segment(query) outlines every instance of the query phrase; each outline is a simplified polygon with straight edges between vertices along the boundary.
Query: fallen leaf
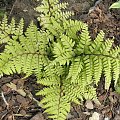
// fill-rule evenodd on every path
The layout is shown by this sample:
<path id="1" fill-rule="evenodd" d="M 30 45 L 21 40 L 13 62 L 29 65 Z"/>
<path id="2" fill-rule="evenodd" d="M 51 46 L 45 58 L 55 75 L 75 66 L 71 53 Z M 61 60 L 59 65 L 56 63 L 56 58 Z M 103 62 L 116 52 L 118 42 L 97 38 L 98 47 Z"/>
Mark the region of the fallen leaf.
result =
<path id="1" fill-rule="evenodd" d="M 104 118 L 104 120 L 109 120 L 108 116 L 107 118 Z"/>

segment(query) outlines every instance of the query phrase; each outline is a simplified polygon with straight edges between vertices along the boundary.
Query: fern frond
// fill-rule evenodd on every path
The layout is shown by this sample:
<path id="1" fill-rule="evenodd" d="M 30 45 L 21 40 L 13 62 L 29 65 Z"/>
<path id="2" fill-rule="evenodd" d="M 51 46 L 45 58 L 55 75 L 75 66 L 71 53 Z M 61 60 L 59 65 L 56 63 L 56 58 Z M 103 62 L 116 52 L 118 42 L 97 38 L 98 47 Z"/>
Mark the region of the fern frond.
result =
<path id="1" fill-rule="evenodd" d="M 56 75 L 58 76 L 63 75 L 64 71 L 64 68 L 58 64 L 56 63 L 58 65 L 54 65 L 50 64 L 44 68 L 45 72 L 45 76 L 49 77 L 53 76 L 52 77 Z"/>
<path id="2" fill-rule="evenodd" d="M 93 86 L 89 87 L 86 87 L 86 89 L 84 93 L 83 94 L 84 98 L 90 100 L 91 99 L 95 100 L 93 99 L 97 99 L 96 90 Z"/>
<path id="3" fill-rule="evenodd" d="M 66 96 L 65 97 L 66 100 L 77 103 L 78 104 L 81 102 L 79 101 L 83 101 L 83 98 L 88 99 L 96 99 L 97 98 L 96 93 L 96 89 L 91 86 L 90 88 L 89 85 L 82 84 L 82 81 L 80 84 L 76 83 L 78 84 L 74 83 L 71 83 L 70 79 L 66 80 L 63 82 L 63 91 Z"/>
<path id="4" fill-rule="evenodd" d="M 8 29 L 4 31 L 6 32 L 10 35 L 11 33 L 11 35 L 15 33 L 16 26 L 15 25 L 15 20 L 16 19 L 12 18 L 11 22 L 8 26 L 7 24 Z M 24 23 L 23 21 L 20 21 L 19 25 L 21 24 L 25 24 Z M 21 18 L 21 20 L 22 20 L 22 19 Z M 1 29 L 2 29 L 2 28 L 1 27 Z"/>
<path id="5" fill-rule="evenodd" d="M 76 39 L 76 41 L 79 37 L 79 35 L 77 35 L 77 32 L 80 32 L 83 28 L 84 30 L 84 24 L 80 21 L 74 20 L 76 21 L 69 19 L 71 20 L 65 20 L 63 23 L 63 25 L 67 35 L 72 39 Z"/>
<path id="6" fill-rule="evenodd" d="M 58 85 L 60 82 L 60 78 L 58 76 L 54 76 L 52 77 L 44 77 L 46 78 L 39 77 L 41 78 L 40 80 L 37 76 L 37 83 L 47 86 Z"/>
<path id="7" fill-rule="evenodd" d="M 3 43 L 5 43 L 10 40 L 10 37 L 9 34 L 14 34 L 13 33 L 13 32 L 15 28 L 15 20 L 13 19 L 12 18 L 11 25 L 8 26 L 8 20 L 6 15 L 4 15 L 4 17 L 0 25 L 0 35 L 1 33 L 0 37 L 0 41 L 1 45 Z M 11 30 L 13 30 L 12 33 L 11 32 Z"/>
<path id="8" fill-rule="evenodd" d="M 61 24 L 62 24 L 62 21 L 67 19 L 68 18 L 72 15 L 73 15 L 73 12 L 64 12 L 61 10 L 65 9 L 66 9 L 66 8 L 68 4 L 69 3 L 59 3 L 59 1 L 57 0 L 52 0 L 54 1 L 50 0 L 46 0 L 48 1 L 43 0 L 42 3 L 42 5 L 36 8 L 36 11 L 41 12 L 42 12 L 40 19 L 39 17 L 38 19 L 44 27 L 45 28 L 50 28 L 50 26 L 52 31 L 52 27 L 55 27 L 55 25 L 51 26 L 53 24 L 57 22 Z"/>
<path id="9" fill-rule="evenodd" d="M 105 32 L 101 31 L 100 32 L 92 43 L 92 40 L 91 43 L 89 47 L 89 52 L 92 53 L 97 53 L 95 54 L 99 53 L 99 50 L 102 44 L 103 44 L 104 38 L 104 33 Z"/>
<path id="10" fill-rule="evenodd" d="M 66 35 L 62 35 L 60 36 L 63 47 L 64 45 L 65 50 L 69 52 L 69 51 L 73 51 L 73 49 L 75 42 L 71 41 L 73 40 L 71 39 L 67 36 Z"/>
<path id="11" fill-rule="evenodd" d="M 119 79 L 120 67 L 120 61 L 117 59 L 112 59 L 111 61 L 111 65 L 112 69 L 111 67 L 113 74 L 113 79 L 115 82 L 114 83 L 116 87 L 117 81 Z"/>
<path id="12" fill-rule="evenodd" d="M 70 78 L 71 76 L 71 82 L 75 83 L 75 81 L 79 75 L 79 74 L 83 68 L 83 62 L 80 58 L 76 58 L 72 63 L 69 70 L 69 73 L 67 78 Z"/>
<path id="13" fill-rule="evenodd" d="M 79 54 L 84 53 L 88 51 L 88 47 L 90 44 L 91 39 L 90 38 L 88 30 L 88 26 L 85 24 L 83 24 L 83 29 L 80 31 L 82 31 L 80 35 L 79 41 L 76 49 L 77 50 Z"/>
<path id="14" fill-rule="evenodd" d="M 109 54 L 111 54 L 109 55 L 115 57 L 113 58 L 118 58 L 119 59 L 120 58 L 119 53 L 120 55 L 120 47 L 118 46 L 110 50 Z"/>
<path id="15" fill-rule="evenodd" d="M 93 70 L 95 83 L 97 86 L 100 79 L 102 72 L 102 68 L 103 70 L 102 65 L 102 61 L 100 57 L 101 56 L 93 56 Z"/>
<path id="16" fill-rule="evenodd" d="M 103 57 L 102 61 L 104 74 L 105 74 L 105 89 L 109 89 L 111 82 L 111 61 L 110 63 L 111 59 L 112 58 L 109 58 Z"/>
<path id="17" fill-rule="evenodd" d="M 15 33 L 14 33 L 17 37 L 18 39 L 19 37 L 19 36 L 23 35 L 24 20 L 22 19 L 21 19 L 15 30 Z"/>
<path id="18" fill-rule="evenodd" d="M 70 60 L 74 55 L 73 46 L 74 48 L 74 42 L 72 42 L 72 40 L 67 36 L 63 35 L 61 36 L 60 37 L 60 42 L 54 44 L 54 51 L 53 51 L 55 55 L 54 54 L 55 60 L 55 61 L 60 63 L 60 65 L 65 65 L 66 63 L 69 64 Z"/>
<path id="19" fill-rule="evenodd" d="M 58 85 L 54 85 L 56 86 L 51 87 L 53 86 L 45 88 L 41 91 L 36 94 L 39 95 L 45 95 L 45 96 L 41 102 L 43 105 L 44 103 L 44 108 L 46 109 L 45 112 L 47 112 L 49 114 L 49 118 L 53 118 L 55 120 L 63 120 L 65 119 L 67 114 L 70 110 L 70 104 L 66 99 L 65 101 L 64 96 L 62 90 L 62 86 Z"/>
<path id="20" fill-rule="evenodd" d="M 108 53 L 112 47 L 113 41 L 111 40 L 106 40 L 101 46 L 99 51 L 100 51 L 101 54 L 108 54 Z"/>
<path id="21" fill-rule="evenodd" d="M 1 34 L 0 39 L 0 43 L 5 43 L 9 41 L 10 39 L 10 41 L 13 40 L 17 40 L 19 37 L 20 36 L 23 34 L 23 29 L 24 23 L 23 19 L 21 19 L 18 25 L 19 26 L 16 26 L 14 18 L 13 17 L 10 24 L 7 23 L 7 20 L 8 22 L 6 15 L 5 15 L 3 20 L 0 26 L 0 30 Z"/>
<path id="22" fill-rule="evenodd" d="M 8 30 L 8 20 L 6 15 L 4 15 L 4 19 L 3 17 L 0 27 L 0 29 L 4 31 Z"/>
<path id="23" fill-rule="evenodd" d="M 45 56 L 47 56 L 46 51 L 47 47 L 46 45 L 48 42 L 48 40 L 46 44 L 45 41 L 47 39 L 39 40 L 39 34 L 43 34 L 38 31 L 36 26 L 31 23 L 29 27 L 28 27 L 26 32 L 25 33 L 25 37 L 22 32 L 23 32 L 23 21 L 22 19 L 19 25 L 16 29 L 17 30 L 19 30 L 17 34 L 16 32 L 16 35 L 13 35 L 11 39 L 8 41 L 6 41 L 7 44 L 5 48 L 4 53 L 1 53 L 0 60 L 1 61 L 0 68 L 1 68 L 0 71 L 1 75 L 3 75 L 3 73 L 8 74 L 24 72 L 28 76 L 32 74 L 33 72 L 38 75 L 44 65 L 46 65 L 47 59 Z M 45 43 L 43 48 L 44 50 L 42 54 L 40 50 L 39 52 L 39 47 L 42 42 L 42 45 L 44 40 L 44 44 Z M 19 41 L 17 41 L 15 37 L 19 38 Z M 9 69 L 6 67 L 9 66 Z M 42 38 L 44 38 L 43 36 Z M 44 34 L 43 35 L 44 37 Z"/>
<path id="24" fill-rule="evenodd" d="M 78 104 L 80 103 L 79 98 L 82 102 L 83 101 L 83 97 L 82 94 L 83 94 L 81 90 L 81 85 L 79 85 L 75 83 L 71 83 L 70 79 L 68 79 L 64 81 L 63 85 L 63 89 L 64 95 L 65 93 L 64 99 L 70 102 L 74 102 Z"/>
<path id="25" fill-rule="evenodd" d="M 53 17 L 52 16 L 50 21 L 52 22 L 48 25 L 47 29 L 55 36 L 59 36 L 60 33 L 63 33 L 64 29 L 63 31 L 63 28 L 60 23 L 56 22 L 55 18 Z"/>
<path id="26" fill-rule="evenodd" d="M 86 74 L 86 80 L 88 83 L 89 85 L 90 83 L 90 82 L 92 78 L 93 74 L 93 72 L 92 65 L 93 67 L 92 63 L 93 65 L 91 57 L 89 55 L 85 55 L 87 56 L 83 57 L 84 64 L 83 68 L 84 67 Z"/>

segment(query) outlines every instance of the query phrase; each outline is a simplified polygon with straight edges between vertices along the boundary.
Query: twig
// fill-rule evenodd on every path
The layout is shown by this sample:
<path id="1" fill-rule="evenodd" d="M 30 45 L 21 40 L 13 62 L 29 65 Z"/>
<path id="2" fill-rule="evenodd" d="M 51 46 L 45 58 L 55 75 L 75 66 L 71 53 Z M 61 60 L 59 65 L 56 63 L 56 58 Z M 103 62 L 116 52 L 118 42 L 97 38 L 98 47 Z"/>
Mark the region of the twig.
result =
<path id="1" fill-rule="evenodd" d="M 33 115 L 25 114 L 27 115 L 18 114 L 14 114 L 14 116 L 23 117 L 23 116 L 26 117 L 31 117 Z"/>
<path id="2" fill-rule="evenodd" d="M 3 100 L 7 107 L 9 106 L 9 105 L 6 100 L 3 92 L 1 92 L 1 97 L 2 95 Z"/>
<path id="3" fill-rule="evenodd" d="M 33 97 L 32 93 L 31 92 L 28 96 L 30 99 L 36 102 L 38 106 L 42 107 L 44 105 L 42 104 L 38 101 L 38 100 Z"/>

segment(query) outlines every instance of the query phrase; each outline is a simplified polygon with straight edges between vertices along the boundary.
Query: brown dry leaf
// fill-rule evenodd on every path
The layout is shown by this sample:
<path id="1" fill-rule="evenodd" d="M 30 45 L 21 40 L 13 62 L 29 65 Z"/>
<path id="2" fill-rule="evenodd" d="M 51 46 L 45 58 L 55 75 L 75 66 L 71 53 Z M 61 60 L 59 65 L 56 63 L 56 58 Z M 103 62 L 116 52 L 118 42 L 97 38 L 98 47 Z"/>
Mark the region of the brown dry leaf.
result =
<path id="1" fill-rule="evenodd" d="M 23 89 L 17 89 L 16 85 L 14 83 L 10 82 L 11 83 L 7 83 L 6 85 L 17 92 L 21 95 L 25 97 L 26 95 L 26 94 Z"/>
<path id="2" fill-rule="evenodd" d="M 85 107 L 88 109 L 93 109 L 94 108 L 93 104 L 91 100 L 87 100 L 85 104 Z"/>

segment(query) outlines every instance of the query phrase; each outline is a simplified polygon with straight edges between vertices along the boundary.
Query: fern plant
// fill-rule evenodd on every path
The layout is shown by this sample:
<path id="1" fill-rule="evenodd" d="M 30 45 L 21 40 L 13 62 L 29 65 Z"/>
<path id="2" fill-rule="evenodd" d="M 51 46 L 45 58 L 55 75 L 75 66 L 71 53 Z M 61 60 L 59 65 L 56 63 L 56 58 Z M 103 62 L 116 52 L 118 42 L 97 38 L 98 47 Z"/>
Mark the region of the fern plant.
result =
<path id="1" fill-rule="evenodd" d="M 114 80 L 116 85 L 120 72 L 119 68 L 120 66 L 120 57 L 119 59 L 120 47 L 113 47 L 112 45 L 114 41 L 109 39 L 105 40 L 104 37 L 104 32 L 100 31 L 95 40 L 91 40 L 89 33 L 87 24 L 80 21 L 69 19 L 69 17 L 74 14 L 65 10 L 68 4 L 66 3 L 61 3 L 57 0 L 43 0 L 40 7 L 39 5 L 36 9 L 41 14 L 38 18 L 40 23 L 41 29 L 37 28 L 31 21 L 31 23 L 25 32 L 23 32 L 24 22 L 22 18 L 17 26 L 14 19 L 11 20 L 11 23 L 8 24 L 6 15 L 0 25 L 0 43 L 5 45 L 5 49 L 0 55 L 0 73 L 1 77 L 5 74 L 9 75 L 15 73 L 25 73 L 27 77 L 33 74 L 36 75 L 37 83 L 44 85 L 45 87 L 36 94 L 44 96 L 40 102 L 44 105 L 45 111 L 49 114 L 49 118 L 56 120 L 62 120 L 66 119 L 67 114 L 70 110 L 70 106 L 71 102 L 79 103 L 85 99 L 97 99 L 95 84 L 97 86 L 100 80 L 101 74 L 105 74 L 105 89 L 109 89 L 110 83 L 111 85 L 111 80 Z"/>

